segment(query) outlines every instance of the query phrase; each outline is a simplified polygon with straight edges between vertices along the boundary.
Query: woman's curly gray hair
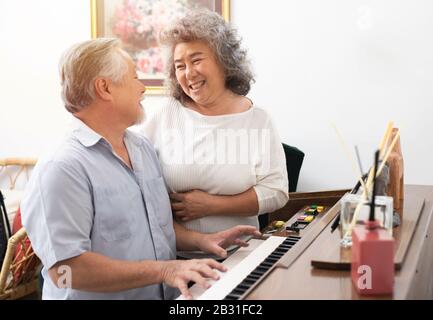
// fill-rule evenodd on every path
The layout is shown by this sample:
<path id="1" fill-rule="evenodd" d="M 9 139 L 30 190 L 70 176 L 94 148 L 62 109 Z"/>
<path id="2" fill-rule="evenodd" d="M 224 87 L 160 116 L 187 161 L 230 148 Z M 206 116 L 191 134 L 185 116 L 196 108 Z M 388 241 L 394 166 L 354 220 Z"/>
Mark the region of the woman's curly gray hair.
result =
<path id="1" fill-rule="evenodd" d="M 226 88 L 239 95 L 245 96 L 249 91 L 254 78 L 245 50 L 241 48 L 241 40 L 235 29 L 228 24 L 221 15 L 206 9 L 197 9 L 189 12 L 166 29 L 161 32 L 160 37 L 160 43 L 164 46 L 165 56 L 165 65 L 167 76 L 166 84 L 171 95 L 176 99 L 182 102 L 191 101 L 191 98 L 184 93 L 176 78 L 173 55 L 175 46 L 179 43 L 200 40 L 206 42 L 213 51 L 224 70 Z"/>

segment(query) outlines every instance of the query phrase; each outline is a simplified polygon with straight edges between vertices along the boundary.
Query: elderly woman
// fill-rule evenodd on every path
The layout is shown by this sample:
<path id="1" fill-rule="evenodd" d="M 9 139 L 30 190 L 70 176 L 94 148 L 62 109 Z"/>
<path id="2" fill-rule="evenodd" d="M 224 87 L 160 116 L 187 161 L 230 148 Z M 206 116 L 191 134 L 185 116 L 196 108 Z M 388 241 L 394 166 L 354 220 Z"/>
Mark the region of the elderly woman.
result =
<path id="1" fill-rule="evenodd" d="M 244 96 L 249 92 L 253 76 L 244 50 L 240 47 L 240 40 L 235 30 L 218 14 L 204 9 L 191 12 L 161 33 L 161 42 L 167 51 L 168 85 L 171 97 L 165 106 L 153 113 L 149 111 L 144 127 L 144 132 L 154 144 L 161 162 L 163 173 L 171 193 L 172 209 L 176 219 L 189 229 L 207 233 L 223 230 L 236 225 L 245 224 L 258 227 L 258 215 L 271 212 L 284 206 L 288 199 L 288 182 L 282 145 L 269 115 L 264 109 L 253 105 L 252 101 Z"/>

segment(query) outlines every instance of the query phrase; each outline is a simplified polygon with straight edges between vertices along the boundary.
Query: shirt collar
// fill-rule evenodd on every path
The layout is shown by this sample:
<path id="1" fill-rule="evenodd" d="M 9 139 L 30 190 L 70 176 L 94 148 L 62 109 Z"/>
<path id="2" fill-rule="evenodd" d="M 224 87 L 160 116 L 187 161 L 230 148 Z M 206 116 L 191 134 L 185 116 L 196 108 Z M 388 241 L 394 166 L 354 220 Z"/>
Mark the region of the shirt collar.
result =
<path id="1" fill-rule="evenodd" d="M 75 117 L 73 117 L 73 128 L 72 135 L 74 135 L 79 141 L 82 144 L 86 147 L 90 147 L 94 145 L 99 142 L 99 140 L 103 139 L 104 138 L 89 127 L 83 122 L 79 119 Z"/>
<path id="2" fill-rule="evenodd" d="M 126 141 L 129 141 L 134 144 L 138 146 L 141 146 L 143 143 L 143 139 L 140 139 L 139 135 L 138 134 L 133 132 L 132 130 L 128 129 L 126 130 L 125 131 L 125 136 L 124 136 Z"/>
<path id="3" fill-rule="evenodd" d="M 95 132 L 94 130 L 87 126 L 84 122 L 77 118 L 73 116 L 73 129 L 72 133 L 80 142 L 82 144 L 86 147 L 90 147 L 98 143 L 101 139 L 109 144 L 104 137 Z M 142 145 L 143 141 L 135 134 L 128 129 L 125 132 L 124 139 L 138 146 Z"/>

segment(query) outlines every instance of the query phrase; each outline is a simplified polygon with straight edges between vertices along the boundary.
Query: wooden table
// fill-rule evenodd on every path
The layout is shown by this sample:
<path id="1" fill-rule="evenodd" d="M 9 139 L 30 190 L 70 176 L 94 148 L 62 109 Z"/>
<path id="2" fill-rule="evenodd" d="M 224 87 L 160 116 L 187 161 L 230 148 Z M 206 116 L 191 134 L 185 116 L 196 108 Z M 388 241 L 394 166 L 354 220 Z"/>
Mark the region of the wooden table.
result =
<path id="1" fill-rule="evenodd" d="M 316 269 L 311 266 L 311 261 L 324 250 L 330 250 L 329 245 L 320 241 L 322 232 L 329 232 L 329 228 L 338 208 L 333 208 L 320 219 L 303 238 L 298 247 L 293 248 L 258 286 L 248 294 L 247 299 L 367 299 L 358 295 L 351 282 L 350 271 Z M 433 186 L 406 185 L 403 218 L 405 224 L 405 212 L 409 212 L 416 204 L 412 199 L 420 197 L 424 199 L 424 204 L 409 244 L 406 256 L 400 270 L 396 271 L 394 291 L 393 296 L 374 297 L 374 299 L 433 299 Z M 284 215 L 283 210 L 276 214 L 278 218 Z"/>

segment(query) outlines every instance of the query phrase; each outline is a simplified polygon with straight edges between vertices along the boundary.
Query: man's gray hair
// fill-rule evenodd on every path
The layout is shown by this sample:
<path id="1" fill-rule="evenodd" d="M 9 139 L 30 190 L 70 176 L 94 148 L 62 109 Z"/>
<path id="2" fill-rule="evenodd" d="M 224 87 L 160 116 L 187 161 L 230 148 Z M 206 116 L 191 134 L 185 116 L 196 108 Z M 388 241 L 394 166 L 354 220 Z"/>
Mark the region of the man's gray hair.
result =
<path id="1" fill-rule="evenodd" d="M 67 110 L 72 113 L 78 112 L 93 102 L 95 98 L 94 83 L 95 79 L 99 77 L 105 77 L 110 79 L 115 83 L 121 83 L 123 78 L 128 70 L 128 66 L 125 53 L 121 50 L 121 43 L 119 39 L 111 38 L 98 38 L 78 43 L 74 45 L 64 53 L 60 61 L 59 68 L 62 88 L 61 95 Z"/>
<path id="2" fill-rule="evenodd" d="M 183 91 L 176 78 L 174 63 L 174 52 L 175 46 L 179 43 L 200 40 L 208 44 L 213 51 L 217 59 L 223 68 L 225 76 L 225 82 L 226 88 L 237 94 L 245 96 L 249 91 L 254 78 L 245 50 L 241 48 L 241 40 L 236 31 L 230 24 L 226 22 L 222 16 L 206 9 L 197 9 L 189 12 L 169 27 L 161 32 L 160 37 L 160 43 L 164 46 L 165 58 L 165 66 L 167 75 L 166 84 L 171 95 L 176 99 L 182 102 L 192 100 Z"/>

